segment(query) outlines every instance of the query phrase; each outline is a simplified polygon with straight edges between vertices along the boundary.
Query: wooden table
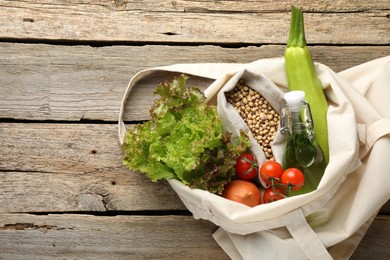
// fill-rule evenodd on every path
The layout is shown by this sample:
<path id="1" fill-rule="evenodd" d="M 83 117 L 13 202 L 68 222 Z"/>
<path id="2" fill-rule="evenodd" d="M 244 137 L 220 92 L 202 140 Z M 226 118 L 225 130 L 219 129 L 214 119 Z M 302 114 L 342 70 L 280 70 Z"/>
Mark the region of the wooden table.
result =
<path id="1" fill-rule="evenodd" d="M 122 164 L 122 156 L 117 135 L 117 120 L 121 99 L 130 78 L 144 68 L 179 63 L 224 62 L 244 63 L 263 58 L 283 56 L 289 27 L 291 1 L 170 1 L 85 0 L 63 1 L 47 0 L 7 1 L 1 0 L 0 6 L 0 259 L 137 259 L 146 258 L 169 259 L 228 259 L 211 235 L 217 227 L 209 222 L 194 219 L 166 182 L 153 183 L 142 175 L 128 171 Z M 331 1 L 293 1 L 305 11 L 306 34 L 314 60 L 326 64 L 337 72 L 376 58 L 390 55 L 390 1 Z M 351 259 L 389 259 L 390 207 L 388 202 L 382 209 Z M 152 100 L 152 92 L 159 80 L 144 82 L 133 95 L 130 110 L 125 119 L 130 124 L 148 119 L 148 110 Z M 201 86 L 207 86 L 208 81 L 199 81 Z"/>

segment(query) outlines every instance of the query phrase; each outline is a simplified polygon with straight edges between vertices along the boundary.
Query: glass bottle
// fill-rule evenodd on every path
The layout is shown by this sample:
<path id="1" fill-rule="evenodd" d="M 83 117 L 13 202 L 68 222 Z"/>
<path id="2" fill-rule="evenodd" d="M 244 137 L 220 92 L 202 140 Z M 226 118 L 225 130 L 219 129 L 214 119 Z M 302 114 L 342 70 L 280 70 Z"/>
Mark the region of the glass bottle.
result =
<path id="1" fill-rule="evenodd" d="M 292 192 L 288 195 L 294 195 L 306 193 L 316 189 L 324 173 L 326 166 L 322 150 L 314 140 L 314 123 L 311 114 L 309 103 L 304 98 L 306 94 L 302 91 L 290 91 L 284 95 L 284 99 L 282 104 L 281 123 L 281 134 L 288 134 L 288 138 L 283 157 L 283 168 L 298 168 L 304 173 L 305 179 L 304 186 L 298 191 Z"/>

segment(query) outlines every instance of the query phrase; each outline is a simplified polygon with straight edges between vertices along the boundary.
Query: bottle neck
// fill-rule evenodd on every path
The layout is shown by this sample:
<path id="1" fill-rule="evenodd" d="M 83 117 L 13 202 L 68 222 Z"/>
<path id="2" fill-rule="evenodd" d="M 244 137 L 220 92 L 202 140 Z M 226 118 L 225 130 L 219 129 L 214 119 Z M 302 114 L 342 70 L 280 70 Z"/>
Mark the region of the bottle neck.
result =
<path id="1" fill-rule="evenodd" d="M 298 112 L 296 108 L 292 109 L 286 104 L 284 104 L 282 112 L 281 125 L 281 131 L 283 135 L 287 133 L 291 135 L 294 132 L 298 133 L 302 133 L 305 131 L 309 139 L 312 140 L 314 136 L 314 129 L 313 122 L 311 116 L 310 108 L 307 102 L 303 102 Z"/>
<path id="2" fill-rule="evenodd" d="M 291 123 L 292 123 L 291 126 L 291 133 L 302 133 L 307 131 L 305 124 L 300 121 L 298 116 L 298 120 L 297 118 L 296 122 L 294 118 Z"/>

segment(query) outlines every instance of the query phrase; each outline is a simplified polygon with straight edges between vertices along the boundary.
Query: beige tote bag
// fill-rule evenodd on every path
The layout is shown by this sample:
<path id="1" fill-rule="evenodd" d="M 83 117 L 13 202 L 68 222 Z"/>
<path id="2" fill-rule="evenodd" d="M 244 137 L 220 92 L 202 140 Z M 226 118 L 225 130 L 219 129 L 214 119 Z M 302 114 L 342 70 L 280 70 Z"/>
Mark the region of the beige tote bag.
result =
<path id="1" fill-rule="evenodd" d="M 191 189 L 177 180 L 168 180 L 171 186 L 195 218 L 208 220 L 220 227 L 213 235 L 219 244 L 232 259 L 348 259 L 355 249 L 379 210 L 390 198 L 390 178 L 388 174 L 390 167 L 390 112 L 386 107 L 390 98 L 390 55 L 352 68 L 337 74 L 324 65 L 316 63 L 316 69 L 325 92 L 329 105 L 328 116 L 328 128 L 330 155 L 329 163 L 317 190 L 306 194 L 251 208 L 199 189 Z M 119 138 L 122 144 L 126 129 L 123 120 L 124 106 L 131 91 L 139 80 L 154 72 L 176 72 L 208 78 L 216 80 L 204 91 L 208 102 L 216 103 L 218 110 L 227 126 L 245 127 L 224 103 L 223 92 L 229 90 L 239 79 L 249 80 L 260 91 L 271 91 L 266 94 L 277 102 L 287 87 L 283 58 L 257 60 L 248 64 L 180 64 L 144 70 L 135 75 L 131 80 L 123 98 L 119 117 L 118 128 Z M 252 149 L 260 161 L 264 159 L 260 151 L 252 139 Z M 276 159 L 280 155 L 283 141 L 275 141 Z"/>

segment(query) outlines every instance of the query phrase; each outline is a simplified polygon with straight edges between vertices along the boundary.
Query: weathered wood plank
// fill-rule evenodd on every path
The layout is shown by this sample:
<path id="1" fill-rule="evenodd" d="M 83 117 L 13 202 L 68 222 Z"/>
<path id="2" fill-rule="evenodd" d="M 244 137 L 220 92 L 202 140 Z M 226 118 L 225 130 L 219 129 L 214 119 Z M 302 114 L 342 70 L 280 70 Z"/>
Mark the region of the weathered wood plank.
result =
<path id="1" fill-rule="evenodd" d="M 115 216 L 111 217 L 70 214 L 55 215 L 4 214 L 0 214 L 0 250 L 2 259 L 51 259 L 60 256 L 67 259 L 73 258 L 82 259 L 142 259 L 146 258 L 167 259 L 229 259 L 210 235 L 217 229 L 211 222 L 196 220 L 189 216 L 124 216 Z M 351 259 L 387 259 L 389 255 L 389 244 L 388 235 L 390 231 L 390 218 L 386 216 L 381 216 L 376 218 L 358 247 Z"/>
<path id="2" fill-rule="evenodd" d="M 263 9 L 261 3 L 251 2 L 246 2 L 239 4 L 235 2 L 219 1 L 215 3 L 186 1 L 165 1 L 160 4 L 156 4 L 151 1 L 134 2 L 116 1 L 79 1 L 74 3 L 51 1 L 6 1 L 1 4 L 0 13 L 0 34 L 2 39 L 22 39 L 92 41 L 160 42 L 247 43 L 285 43 L 288 35 L 290 14 L 287 5 L 292 4 L 288 1 L 268 1 Z M 329 1 L 324 4 L 312 3 L 312 1 L 296 2 L 310 12 L 305 13 L 307 38 L 311 44 L 386 44 L 390 42 L 388 10 L 390 5 L 388 1 L 370 2 L 366 4 L 344 4 L 348 1 L 337 1 L 328 7 Z"/>
<path id="3" fill-rule="evenodd" d="M 130 172 L 121 162 L 122 154 L 118 140 L 116 125 L 76 124 L 9 124 L 1 123 L 0 128 L 0 177 L 1 181 L 0 206 L 0 212 L 48 212 L 135 210 L 184 210 L 185 208 L 175 193 L 166 182 L 153 183 L 145 176 L 138 173 Z"/>
<path id="4" fill-rule="evenodd" d="M 122 154 L 118 141 L 116 125 L 102 124 L 38 124 L 0 123 L 0 178 L 1 182 L 0 205 L 0 212 L 60 212 L 83 211 L 115 211 L 154 210 L 186 210 L 178 197 L 166 182 L 153 183 L 142 174 L 130 172 L 121 162 Z M 389 202 L 381 212 L 389 213 Z"/>
<path id="5" fill-rule="evenodd" d="M 0 259 L 53 259 L 59 257 L 66 259 L 203 259 L 228 259 L 228 257 L 213 239 L 211 235 L 217 228 L 208 221 L 195 220 L 191 217 L 183 216 L 116 216 L 112 217 L 79 215 L 54 215 L 40 216 L 17 214 L 0 214 Z"/>
<path id="6" fill-rule="evenodd" d="M 65 173 L 50 173 L 42 171 L 33 172 L 3 171 L 0 172 L 1 183 L 0 206 L 0 212 L 69 212 L 92 211 L 100 212 L 109 211 L 143 211 L 147 210 L 164 211 L 186 210 L 176 194 L 165 181 L 154 183 L 141 174 L 129 172 L 125 173 L 103 171 L 100 173 L 75 174 Z"/>
<path id="7" fill-rule="evenodd" d="M 292 1 L 276 0 L 262 0 L 264 1 L 248 0 L 236 1 L 224 0 L 216 2 L 204 1 L 179 0 L 175 1 L 165 0 L 161 1 L 145 0 L 141 2 L 135 1 L 122 1 L 115 1 L 115 8 L 122 9 L 129 9 L 161 11 L 167 11 L 204 12 L 245 12 L 249 13 L 268 12 L 289 12 L 292 4 L 298 6 L 303 10 L 313 12 L 359 12 L 381 10 L 386 10 L 389 4 L 385 1 L 377 1 L 373 0 L 361 2 L 353 2 L 346 0 L 340 0 L 330 1 L 332 0 L 318 1 L 296 0 Z"/>
<path id="8" fill-rule="evenodd" d="M 389 4 L 385 1 L 370 0 L 362 2 L 353 2 L 346 0 L 327 0 L 314 2 L 305 0 L 296 0 L 292 1 L 280 0 L 262 0 L 264 1 L 248 0 L 235 1 L 227 0 L 221 0 L 217 2 L 207 1 L 181 0 L 172 1 L 170 0 L 162 0 L 158 1 L 150 0 L 135 1 L 125 0 L 84 0 L 64 1 L 56 2 L 52 0 L 36 0 L 32 1 L 24 1 L 45 6 L 52 6 L 56 7 L 60 6 L 75 9 L 85 9 L 87 5 L 95 5 L 100 8 L 104 8 L 113 11 L 129 11 L 134 10 L 156 12 L 201 12 L 205 13 L 214 12 L 238 12 L 254 13 L 265 12 L 289 12 L 292 4 L 298 6 L 303 10 L 310 12 L 366 12 L 373 12 L 383 10 L 387 10 Z M 30 4 L 22 3 L 17 3 L 21 1 L 14 1 L 15 3 L 6 3 L 10 6 L 27 6 Z"/>
<path id="9" fill-rule="evenodd" d="M 239 48 L 225 48 L 214 46 L 114 46 L 98 48 L 87 46 L 68 46 L 37 44 L 22 44 L 0 43 L 0 106 L 0 118 L 8 118 L 34 120 L 67 120 L 74 121 L 83 119 L 115 121 L 118 117 L 120 102 L 130 78 L 140 70 L 147 68 L 178 63 L 247 63 L 261 58 L 282 57 L 285 46 L 279 45 Z M 348 47 L 324 46 L 316 46 L 310 48 L 315 61 L 325 64 L 337 72 L 376 58 L 390 55 L 390 46 Z M 134 90 L 127 106 L 126 120 L 144 120 L 149 118 L 148 113 L 153 97 L 154 88 L 163 79 L 154 77 L 154 81 L 146 82 Z M 189 83 L 203 88 L 212 81 L 201 81 L 197 80 Z"/>

